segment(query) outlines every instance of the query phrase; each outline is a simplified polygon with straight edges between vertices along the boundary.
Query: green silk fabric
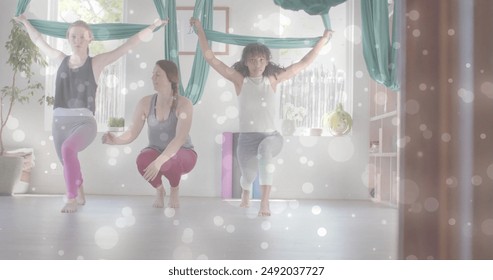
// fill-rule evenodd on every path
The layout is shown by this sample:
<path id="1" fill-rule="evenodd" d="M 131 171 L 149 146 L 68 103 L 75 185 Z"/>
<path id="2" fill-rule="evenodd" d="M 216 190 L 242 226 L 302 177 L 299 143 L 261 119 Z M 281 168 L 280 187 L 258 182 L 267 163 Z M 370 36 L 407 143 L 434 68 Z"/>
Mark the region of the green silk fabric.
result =
<path id="1" fill-rule="evenodd" d="M 296 11 L 302 10 L 311 15 L 318 15 L 322 16 L 322 19 L 325 27 L 330 30 L 331 28 L 330 20 L 328 15 L 330 8 L 340 4 L 348 0 L 274 0 L 275 4 L 285 9 Z"/>
<path id="2" fill-rule="evenodd" d="M 362 9 L 362 17 L 363 53 L 369 74 L 376 81 L 393 90 L 398 90 L 400 86 L 398 79 L 398 67 L 397 63 L 400 35 L 398 21 L 395 17 L 398 5 L 401 5 L 401 1 L 395 1 L 394 12 L 394 17 L 392 29 L 392 43 L 389 32 L 389 13 L 387 0 L 365 0 L 361 1 Z"/>
<path id="3" fill-rule="evenodd" d="M 208 40 L 222 43 L 240 45 L 244 46 L 251 43 L 259 42 L 264 44 L 271 48 L 312 48 L 321 37 L 301 38 L 280 38 L 247 36 L 225 33 L 212 30 L 213 22 L 213 0 L 196 0 L 194 9 L 193 16 L 201 20 Z M 176 0 L 153 0 L 158 14 L 161 19 L 169 19 L 169 23 L 163 28 L 165 30 L 164 47 L 164 58 L 172 61 L 176 63 L 180 70 L 179 57 L 179 51 L 176 18 Z M 198 43 L 189 82 L 185 89 L 180 81 L 180 94 L 190 99 L 194 105 L 200 101 L 210 68 L 203 56 Z M 124 39 L 129 38 L 148 26 L 149 25 L 121 23 L 106 23 L 102 24 L 90 24 L 94 35 L 94 40 L 103 40 Z M 31 24 L 42 34 L 59 38 L 66 38 L 66 33 L 69 23 L 41 20 L 30 19 Z M 312 14 L 316 14 L 321 15 L 323 24 L 326 29 L 330 29 L 330 22 L 328 14 L 328 10 L 337 3 L 341 3 L 346 0 L 326 0 L 324 1 L 291 1 L 298 2 L 296 7 L 300 7 L 300 3 L 305 2 L 309 3 L 305 10 Z M 31 0 L 19 0 L 16 11 L 16 16 L 25 12 Z M 323 11 L 316 13 L 316 9 L 322 5 L 325 7 Z M 274 0 L 276 4 L 283 1 Z M 325 6 L 325 2 L 329 3 L 329 6 Z M 317 2 L 315 6 L 312 2 Z"/>

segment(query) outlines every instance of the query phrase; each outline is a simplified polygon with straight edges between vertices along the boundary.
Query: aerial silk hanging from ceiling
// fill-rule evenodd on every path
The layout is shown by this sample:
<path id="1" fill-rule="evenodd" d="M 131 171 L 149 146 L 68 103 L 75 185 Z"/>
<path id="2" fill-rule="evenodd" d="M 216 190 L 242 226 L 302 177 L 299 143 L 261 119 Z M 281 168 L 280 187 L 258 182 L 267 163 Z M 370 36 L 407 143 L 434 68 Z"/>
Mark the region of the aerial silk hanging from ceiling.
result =
<path id="1" fill-rule="evenodd" d="M 401 21 L 396 17 L 402 4 L 401 1 L 394 1 L 392 27 L 392 35 L 390 38 L 389 29 L 389 9 L 388 0 L 366 0 L 361 1 L 362 9 L 362 35 L 363 53 L 368 71 L 373 80 L 393 90 L 397 90 L 400 88 L 399 77 L 399 71 L 401 68 L 398 64 L 398 54 L 400 47 L 401 35 L 400 28 Z"/>
<path id="2" fill-rule="evenodd" d="M 280 38 L 249 36 L 225 33 L 212 30 L 213 22 L 213 0 L 196 0 L 194 9 L 193 16 L 201 20 L 208 40 L 227 44 L 244 45 L 255 42 L 260 42 L 271 48 L 304 48 L 311 47 L 316 44 L 320 37 L 304 38 Z M 153 0 L 158 14 L 161 19 L 169 19 L 169 23 L 165 26 L 164 51 L 164 58 L 176 63 L 180 70 L 176 17 L 176 0 Z M 180 94 L 188 98 L 195 104 L 200 101 L 209 71 L 209 66 L 203 57 L 200 47 L 197 45 L 189 82 L 185 89 L 180 81 Z M 274 0 L 275 4 L 283 8 L 297 11 L 302 9 L 310 15 L 321 15 L 325 29 L 331 29 L 328 13 L 330 8 L 347 0 L 316 0 L 312 1 L 294 0 Z M 129 38 L 148 26 L 141 24 L 119 23 L 105 23 L 101 24 L 89 24 L 94 34 L 94 40 L 108 40 Z M 31 24 L 42 34 L 59 38 L 65 38 L 66 31 L 70 23 L 42 20 L 30 19 Z M 31 0 L 19 0 L 16 11 L 16 16 L 25 12 Z"/>

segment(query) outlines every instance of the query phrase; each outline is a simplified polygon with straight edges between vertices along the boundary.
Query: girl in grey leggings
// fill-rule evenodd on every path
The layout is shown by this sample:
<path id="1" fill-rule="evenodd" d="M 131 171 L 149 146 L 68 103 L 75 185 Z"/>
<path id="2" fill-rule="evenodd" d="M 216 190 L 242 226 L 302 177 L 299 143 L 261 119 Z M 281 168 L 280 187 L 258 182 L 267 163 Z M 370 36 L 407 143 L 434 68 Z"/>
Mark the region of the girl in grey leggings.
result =
<path id="1" fill-rule="evenodd" d="M 272 56 L 269 48 L 265 45 L 258 43 L 252 43 L 245 46 L 242 52 L 241 60 L 230 67 L 216 57 L 210 46 L 201 22 L 195 18 L 191 18 L 190 23 L 196 30 L 201 49 L 208 64 L 225 78 L 233 83 L 238 99 L 240 140 L 238 142 L 237 154 L 242 174 L 241 185 L 243 187 L 241 207 L 248 207 L 250 200 L 250 191 L 252 183 L 258 170 L 262 189 L 262 196 L 260 204 L 259 216 L 270 216 L 269 196 L 272 184 L 272 172 L 275 168 L 271 159 L 281 151 L 283 139 L 277 131 L 276 118 L 278 117 L 277 86 L 284 81 L 288 80 L 312 63 L 323 47 L 328 41 L 332 33 L 329 29 L 324 31 L 323 35 L 308 53 L 299 61 L 285 68 L 277 65 L 271 61 Z"/>
<path id="2" fill-rule="evenodd" d="M 243 190 L 251 192 L 253 183 L 258 173 L 260 186 L 269 186 L 273 184 L 274 163 L 273 158 L 279 154 L 283 145 L 283 137 L 278 132 L 266 133 L 252 133 L 240 133 L 238 138 L 237 153 L 238 161 L 241 173 L 240 183 Z"/>

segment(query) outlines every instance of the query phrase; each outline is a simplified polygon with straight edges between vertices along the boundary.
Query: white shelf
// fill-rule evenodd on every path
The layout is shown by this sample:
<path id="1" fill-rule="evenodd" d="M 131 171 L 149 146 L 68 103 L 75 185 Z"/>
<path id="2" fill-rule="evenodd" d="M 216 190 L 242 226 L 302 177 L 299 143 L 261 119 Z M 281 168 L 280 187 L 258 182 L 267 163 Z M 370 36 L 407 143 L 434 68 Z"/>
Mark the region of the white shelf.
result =
<path id="1" fill-rule="evenodd" d="M 369 153 L 370 157 L 397 157 L 397 153 Z"/>
<path id="2" fill-rule="evenodd" d="M 397 111 L 391 111 L 389 112 L 375 116 L 371 117 L 370 120 L 371 121 L 375 121 L 396 116 L 397 116 Z"/>
<path id="3" fill-rule="evenodd" d="M 369 179 L 368 186 L 372 192 L 374 202 L 393 207 L 397 207 L 399 194 L 398 174 L 399 170 L 398 153 L 397 148 L 393 142 L 398 138 L 399 132 L 399 123 L 394 124 L 393 119 L 399 117 L 399 97 L 391 90 L 382 85 L 372 81 L 370 85 L 370 100 L 375 100 L 384 101 L 384 104 L 374 102 L 374 107 L 369 118 L 370 139 L 369 156 L 369 163 L 372 167 L 369 171 Z"/>

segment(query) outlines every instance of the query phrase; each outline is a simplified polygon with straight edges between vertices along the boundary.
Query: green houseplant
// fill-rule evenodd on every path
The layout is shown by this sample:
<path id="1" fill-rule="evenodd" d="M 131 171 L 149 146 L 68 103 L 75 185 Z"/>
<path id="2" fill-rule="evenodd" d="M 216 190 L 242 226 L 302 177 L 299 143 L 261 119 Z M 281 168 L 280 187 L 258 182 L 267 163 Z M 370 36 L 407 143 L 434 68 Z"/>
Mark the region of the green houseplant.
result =
<path id="1" fill-rule="evenodd" d="M 117 118 L 119 117 L 110 117 L 108 121 L 108 130 L 111 131 L 115 132 L 119 132 L 123 131 L 125 123 L 125 119 L 123 117 Z"/>
<path id="2" fill-rule="evenodd" d="M 24 158 L 25 155 L 7 154 L 4 143 L 4 134 L 7 123 L 12 113 L 14 105 L 18 103 L 21 104 L 29 102 L 38 92 L 43 92 L 44 87 L 42 83 L 33 80 L 35 73 L 31 68 L 36 64 L 42 66 L 46 66 L 47 64 L 37 46 L 33 44 L 27 33 L 22 26 L 13 20 L 11 20 L 12 28 L 8 39 L 5 45 L 8 55 L 8 59 L 6 64 L 10 67 L 11 72 L 3 73 L 5 75 L 12 75 L 9 79 L 9 84 L 2 87 L 0 91 L 0 190 L 0 194 L 10 194 L 15 183 L 19 179 L 23 168 Z M 42 104 L 46 101 L 50 104 L 54 101 L 50 98 L 45 98 L 43 93 L 38 100 Z"/>
<path id="3" fill-rule="evenodd" d="M 43 83 L 32 80 L 35 74 L 32 68 L 35 63 L 45 67 L 47 64 L 37 46 L 33 44 L 27 33 L 20 24 L 11 19 L 12 28 L 8 40 L 4 45 L 8 53 L 8 58 L 7 63 L 10 67 L 12 71 L 9 85 L 7 85 L 1 88 L 0 102 L 2 105 L 0 108 L 0 155 L 5 153 L 5 148 L 3 140 L 5 127 L 12 112 L 13 107 L 17 103 L 28 103 L 37 92 L 41 92 L 44 88 Z M 44 94 L 37 100 L 42 104 L 46 99 L 50 104 L 52 99 L 47 99 Z"/>

